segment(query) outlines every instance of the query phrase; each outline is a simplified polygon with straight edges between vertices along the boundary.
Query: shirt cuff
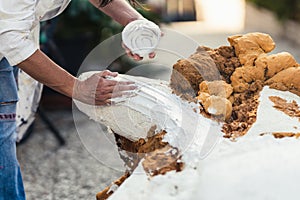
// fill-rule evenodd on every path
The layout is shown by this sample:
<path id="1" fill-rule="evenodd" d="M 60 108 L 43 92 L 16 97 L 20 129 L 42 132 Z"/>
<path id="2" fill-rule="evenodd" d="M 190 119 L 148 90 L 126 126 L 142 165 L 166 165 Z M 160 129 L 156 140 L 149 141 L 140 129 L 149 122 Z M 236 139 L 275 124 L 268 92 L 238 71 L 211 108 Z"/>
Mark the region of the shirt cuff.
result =
<path id="1" fill-rule="evenodd" d="M 18 47 L 4 55 L 4 56 L 8 61 L 11 66 L 15 66 L 17 65 L 31 56 L 38 48 L 36 44 L 32 41 L 30 40 L 26 40 L 21 43 L 23 44 L 19 44 Z"/>

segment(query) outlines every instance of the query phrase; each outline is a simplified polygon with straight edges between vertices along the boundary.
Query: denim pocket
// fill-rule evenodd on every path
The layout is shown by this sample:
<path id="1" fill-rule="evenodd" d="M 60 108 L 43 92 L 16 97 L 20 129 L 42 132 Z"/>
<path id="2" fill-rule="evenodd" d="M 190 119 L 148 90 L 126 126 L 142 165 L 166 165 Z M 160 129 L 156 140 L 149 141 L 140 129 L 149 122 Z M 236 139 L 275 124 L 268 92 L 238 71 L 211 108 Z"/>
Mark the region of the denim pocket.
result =
<path id="1" fill-rule="evenodd" d="M 0 146 L 4 143 L 5 143 L 9 138 L 12 143 L 16 141 L 16 119 L 15 121 L 16 115 L 16 103 L 9 103 L 11 104 L 1 105 L 0 106 Z"/>
<path id="2" fill-rule="evenodd" d="M 9 64 L 5 58 L 0 61 L 0 104 L 6 103 L 17 102 L 18 100 L 17 86 L 14 74 L 13 67 L 9 65 Z"/>
<path id="3" fill-rule="evenodd" d="M 5 58 L 0 61 L 0 147 L 6 140 L 7 142 L 7 138 L 14 138 L 15 136 L 16 124 L 15 125 L 16 109 L 16 103 L 18 99 L 17 90 L 17 86 L 14 74 L 14 67 L 10 66 L 6 59 Z"/>

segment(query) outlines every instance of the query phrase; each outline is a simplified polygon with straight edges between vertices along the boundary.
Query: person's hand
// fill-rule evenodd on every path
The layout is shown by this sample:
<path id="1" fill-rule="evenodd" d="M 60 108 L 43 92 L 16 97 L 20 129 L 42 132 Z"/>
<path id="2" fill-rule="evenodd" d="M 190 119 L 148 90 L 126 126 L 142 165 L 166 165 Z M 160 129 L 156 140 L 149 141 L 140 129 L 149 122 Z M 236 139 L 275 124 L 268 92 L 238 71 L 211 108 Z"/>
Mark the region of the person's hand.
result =
<path id="1" fill-rule="evenodd" d="M 143 59 L 143 57 L 142 57 L 137 54 L 132 53 L 132 51 L 127 47 L 126 46 L 122 41 L 122 47 L 124 48 L 127 55 L 128 56 L 132 58 L 137 61 L 139 61 Z M 155 58 L 156 54 L 155 52 L 152 52 L 148 54 L 149 58 L 151 59 Z"/>
<path id="2" fill-rule="evenodd" d="M 133 82 L 120 82 L 113 80 L 108 79 L 105 77 L 115 77 L 119 74 L 116 72 L 111 72 L 106 70 L 99 73 L 95 73 L 90 77 L 83 81 L 79 80 L 75 83 L 75 85 L 73 94 L 73 98 L 78 100 L 84 103 L 95 105 L 108 105 L 112 103 L 112 98 L 119 97 L 127 93 L 131 90 L 137 89 Z"/>
<path id="3" fill-rule="evenodd" d="M 150 59 L 153 59 L 156 55 L 154 51 L 156 49 L 161 37 L 163 36 L 163 32 L 161 30 L 158 25 L 157 25 L 153 22 L 146 19 L 138 19 L 132 21 L 126 25 L 122 32 L 122 46 L 125 50 L 127 55 L 137 61 L 143 60 L 143 56 L 147 56 L 147 53 Z"/>

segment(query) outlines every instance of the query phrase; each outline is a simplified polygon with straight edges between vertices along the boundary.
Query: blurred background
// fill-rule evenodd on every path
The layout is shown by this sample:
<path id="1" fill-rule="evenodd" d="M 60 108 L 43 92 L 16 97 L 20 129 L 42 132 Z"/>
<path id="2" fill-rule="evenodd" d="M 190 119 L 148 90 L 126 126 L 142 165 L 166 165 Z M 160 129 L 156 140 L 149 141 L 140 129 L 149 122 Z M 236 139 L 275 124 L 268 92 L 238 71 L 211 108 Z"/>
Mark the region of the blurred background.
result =
<path id="1" fill-rule="evenodd" d="M 18 146 L 18 154 L 23 173 L 27 195 L 28 199 L 94 199 L 95 194 L 103 189 L 122 173 L 109 168 L 99 162 L 91 156 L 81 143 L 74 126 L 72 111 L 72 100 L 59 94 L 48 88 L 44 87 L 40 105 L 49 121 L 59 133 L 66 143 L 62 147 L 51 129 L 42 116 L 38 115 L 35 122 L 28 135 Z M 143 7 L 136 8 L 142 15 L 163 27 L 175 30 L 192 38 L 200 44 L 214 48 L 227 44 L 227 37 L 231 35 L 257 31 L 270 34 L 277 45 L 275 52 L 288 51 L 300 62 L 300 0 L 172 0 L 139 0 Z M 43 51 L 56 62 L 75 76 L 81 64 L 90 51 L 101 42 L 122 31 L 123 27 L 118 24 L 95 8 L 86 0 L 72 0 L 68 8 L 62 15 L 41 24 L 40 44 Z M 110 70 L 125 73 L 139 64 L 123 55 L 110 66 Z M 81 126 L 85 126 L 84 119 Z"/>
<path id="2" fill-rule="evenodd" d="M 300 44 L 299 30 L 300 16 L 300 0 L 225 0 L 227 1 L 218 0 L 140 0 L 144 8 L 139 7 L 135 8 L 146 17 L 163 27 L 167 27 L 181 32 L 190 36 L 198 42 L 205 45 L 207 40 L 202 34 L 209 35 L 223 34 L 226 40 L 226 35 L 245 32 L 258 31 L 268 33 L 273 37 L 281 37 Z M 55 61 L 75 76 L 77 71 L 84 59 L 94 47 L 104 40 L 122 31 L 122 27 L 117 23 L 99 11 L 86 0 L 73 0 L 64 13 L 52 20 L 42 23 L 41 38 L 41 48 Z M 70 106 L 71 101 L 62 97 L 58 98 L 59 95 L 45 87 L 44 94 L 48 98 L 42 98 L 42 104 L 46 107 L 51 107 L 51 105 L 66 107 Z M 125 73 L 128 69 L 121 66 L 129 66 L 130 60 L 122 58 L 109 69 Z M 60 100 L 59 105 L 51 102 Z M 219 41 L 215 38 L 216 45 Z"/>

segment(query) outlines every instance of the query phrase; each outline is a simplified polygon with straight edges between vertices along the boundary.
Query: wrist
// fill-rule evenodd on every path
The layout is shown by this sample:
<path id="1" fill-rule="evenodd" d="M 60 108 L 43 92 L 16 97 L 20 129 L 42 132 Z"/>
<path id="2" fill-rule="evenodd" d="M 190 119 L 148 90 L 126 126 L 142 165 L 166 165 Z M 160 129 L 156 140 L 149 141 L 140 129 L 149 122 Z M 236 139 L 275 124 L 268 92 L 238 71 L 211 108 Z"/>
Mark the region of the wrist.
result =
<path id="1" fill-rule="evenodd" d="M 147 20 L 142 16 L 138 16 L 140 17 L 135 17 L 127 18 L 129 19 L 125 22 L 124 26 L 125 26 L 131 22 L 138 20 Z"/>
<path id="2" fill-rule="evenodd" d="M 72 98 L 78 100 L 80 100 L 80 90 L 81 92 L 83 88 L 82 87 L 82 81 L 76 78 L 73 86 L 72 93 Z"/>

